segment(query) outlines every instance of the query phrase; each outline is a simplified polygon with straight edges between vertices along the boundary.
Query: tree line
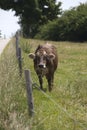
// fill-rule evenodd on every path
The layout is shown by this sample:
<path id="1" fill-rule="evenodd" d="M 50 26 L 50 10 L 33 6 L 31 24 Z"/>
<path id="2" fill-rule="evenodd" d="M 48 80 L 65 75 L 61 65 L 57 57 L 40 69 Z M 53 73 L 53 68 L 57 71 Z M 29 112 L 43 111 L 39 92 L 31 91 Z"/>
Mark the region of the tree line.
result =
<path id="1" fill-rule="evenodd" d="M 62 3 L 60 2 L 56 3 L 56 0 L 25 0 L 27 1 L 23 0 L 2 0 L 4 1 L 0 1 L 0 8 L 7 10 L 11 9 L 15 11 L 15 15 L 20 17 L 19 22 L 19 23 L 23 32 L 23 36 L 25 37 L 36 38 L 47 40 L 62 41 L 87 41 L 87 35 L 86 37 L 87 31 L 87 3 L 83 4 L 80 3 L 80 5 L 71 9 L 64 11 L 63 11 L 61 7 Z"/>

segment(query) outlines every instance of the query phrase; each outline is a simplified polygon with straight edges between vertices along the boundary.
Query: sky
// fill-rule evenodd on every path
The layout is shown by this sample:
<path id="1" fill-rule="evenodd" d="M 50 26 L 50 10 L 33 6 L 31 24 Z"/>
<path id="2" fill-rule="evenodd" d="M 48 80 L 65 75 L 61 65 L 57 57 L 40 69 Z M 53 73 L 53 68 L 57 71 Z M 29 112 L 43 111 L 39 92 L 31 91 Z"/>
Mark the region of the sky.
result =
<path id="1" fill-rule="evenodd" d="M 3 38 L 4 36 L 4 34 L 7 38 L 12 36 L 20 27 L 17 22 L 18 22 L 18 20 L 19 18 L 15 16 L 14 17 L 15 12 L 10 10 L 11 11 L 5 11 L 0 9 L 0 28 L 2 35 Z"/>
<path id="2" fill-rule="evenodd" d="M 62 2 L 62 6 L 61 6 L 63 10 L 65 10 L 69 9 L 73 7 L 75 7 L 79 5 L 81 4 L 79 3 L 86 3 L 87 1 L 87 0 L 57 0 L 58 3 L 59 1 Z"/>
<path id="3" fill-rule="evenodd" d="M 2 35 L 3 38 L 5 34 L 6 38 L 11 37 L 13 33 L 14 34 L 19 28 L 20 30 L 20 27 L 17 22 L 18 22 L 18 20 L 19 18 L 15 16 L 14 17 L 15 12 L 10 10 L 11 11 L 5 11 L 1 9 L 0 10 L 0 28 Z M 74 7 L 78 6 L 80 3 L 84 3 L 87 2 L 87 0 L 57 0 L 57 2 L 61 1 L 62 3 L 62 7 L 61 5 L 62 10 L 66 10 L 71 8 Z"/>

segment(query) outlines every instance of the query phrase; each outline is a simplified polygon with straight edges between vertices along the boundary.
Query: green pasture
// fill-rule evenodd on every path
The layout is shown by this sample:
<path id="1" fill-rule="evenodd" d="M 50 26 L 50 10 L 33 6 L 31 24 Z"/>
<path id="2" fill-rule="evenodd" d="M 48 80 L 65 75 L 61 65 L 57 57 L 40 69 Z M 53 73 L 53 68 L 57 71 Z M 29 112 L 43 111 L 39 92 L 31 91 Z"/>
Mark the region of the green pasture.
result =
<path id="1" fill-rule="evenodd" d="M 15 47 L 15 39 L 12 39 L 0 57 L 0 130 L 86 130 L 87 128 L 87 43 L 82 43 L 60 42 L 56 42 L 48 41 L 48 43 L 54 44 L 56 47 L 58 51 L 59 62 L 57 71 L 55 73 L 54 83 L 54 87 L 51 93 L 47 90 L 48 91 L 44 92 L 38 89 L 39 86 L 38 79 L 33 67 L 33 62 L 28 56 L 29 53 L 34 51 L 38 44 L 43 44 L 46 42 L 44 41 L 20 38 L 20 41 L 19 46 L 21 47 L 22 51 L 22 60 L 23 72 L 22 77 L 19 76 L 19 72 L 18 63 L 16 56 Z M 26 85 L 24 75 L 24 70 L 26 69 L 30 69 L 31 73 L 32 83 L 38 85 L 33 85 L 33 89 L 34 109 L 34 116 L 30 117 L 28 113 L 27 97 L 26 90 Z M 44 88 L 48 89 L 47 88 L 47 82 L 45 78 L 44 79 Z"/>

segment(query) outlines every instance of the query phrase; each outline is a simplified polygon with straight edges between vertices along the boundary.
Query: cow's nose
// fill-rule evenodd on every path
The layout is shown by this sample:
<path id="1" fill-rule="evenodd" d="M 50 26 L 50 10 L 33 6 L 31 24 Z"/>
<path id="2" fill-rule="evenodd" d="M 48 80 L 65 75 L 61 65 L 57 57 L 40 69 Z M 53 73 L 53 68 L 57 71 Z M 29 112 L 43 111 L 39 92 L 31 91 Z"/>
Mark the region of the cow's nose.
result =
<path id="1" fill-rule="evenodd" d="M 44 68 L 44 65 L 43 64 L 39 64 L 39 66 L 40 68 Z"/>

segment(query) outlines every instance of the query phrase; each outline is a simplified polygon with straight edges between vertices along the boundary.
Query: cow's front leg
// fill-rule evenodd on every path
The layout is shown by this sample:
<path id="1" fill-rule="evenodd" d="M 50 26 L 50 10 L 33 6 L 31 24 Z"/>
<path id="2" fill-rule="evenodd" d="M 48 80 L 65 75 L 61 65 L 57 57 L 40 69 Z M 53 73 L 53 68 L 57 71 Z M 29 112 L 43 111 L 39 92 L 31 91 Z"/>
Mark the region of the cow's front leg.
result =
<path id="1" fill-rule="evenodd" d="M 53 87 L 53 76 L 51 75 L 52 76 L 47 76 L 48 86 L 49 92 L 51 92 Z"/>
<path id="2" fill-rule="evenodd" d="M 43 81 L 42 76 L 38 76 L 40 85 L 40 89 L 44 90 L 43 89 Z"/>

